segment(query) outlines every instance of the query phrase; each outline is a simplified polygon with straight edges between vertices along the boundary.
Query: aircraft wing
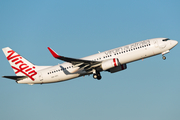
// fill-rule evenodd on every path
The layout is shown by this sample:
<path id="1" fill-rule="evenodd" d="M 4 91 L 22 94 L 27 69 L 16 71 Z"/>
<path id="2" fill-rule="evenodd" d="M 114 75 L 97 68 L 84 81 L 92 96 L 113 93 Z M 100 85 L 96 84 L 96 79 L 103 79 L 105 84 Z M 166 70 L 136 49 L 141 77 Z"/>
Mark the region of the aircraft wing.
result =
<path id="1" fill-rule="evenodd" d="M 101 63 L 101 61 L 94 61 L 79 59 L 66 57 L 58 55 L 58 54 L 49 47 L 48 46 L 49 51 L 50 51 L 54 58 L 59 59 L 66 62 L 72 63 L 73 65 L 86 66 L 96 66 L 96 65 Z"/>

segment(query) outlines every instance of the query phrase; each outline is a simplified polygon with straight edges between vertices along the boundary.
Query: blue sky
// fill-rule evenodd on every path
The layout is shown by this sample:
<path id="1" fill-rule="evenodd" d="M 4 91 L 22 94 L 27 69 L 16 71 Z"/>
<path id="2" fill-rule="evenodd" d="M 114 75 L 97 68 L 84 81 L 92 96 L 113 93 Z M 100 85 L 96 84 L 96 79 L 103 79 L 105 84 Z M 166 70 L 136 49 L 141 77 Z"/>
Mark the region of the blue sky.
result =
<path id="1" fill-rule="evenodd" d="M 8 46 L 33 63 L 39 65 L 55 65 L 63 62 L 53 58 L 46 47 L 52 47 L 58 54 L 70 57 L 79 58 L 98 53 L 98 51 L 103 51 L 135 42 L 147 39 L 159 37 L 166 37 L 180 41 L 180 12 L 180 1 L 176 0 L 153 0 L 149 1 L 141 0 L 132 1 L 128 0 L 124 1 L 114 0 L 109 1 L 99 0 L 78 0 L 74 1 L 70 0 L 63 1 L 59 0 L 19 0 L 15 1 L 5 0 L 0 0 L 0 47 L 3 48 Z M 0 119 L 5 120 L 10 120 L 14 119 L 23 120 L 38 120 L 40 119 L 47 120 L 51 119 L 56 120 L 106 120 L 112 119 L 117 120 L 121 119 L 126 120 L 176 120 L 180 119 L 180 90 L 179 63 L 180 59 L 179 55 L 180 47 L 178 45 L 166 55 L 167 59 L 163 61 L 160 55 L 140 61 L 127 64 L 127 70 L 111 74 L 107 72 L 102 72 L 103 79 L 99 81 L 93 79 L 92 75 L 79 78 L 64 82 L 42 85 L 27 85 L 17 84 L 11 80 L 0 78 Z M 0 76 L 7 75 L 15 75 L 3 53 L 4 52 L 0 52 L 1 60 Z"/>

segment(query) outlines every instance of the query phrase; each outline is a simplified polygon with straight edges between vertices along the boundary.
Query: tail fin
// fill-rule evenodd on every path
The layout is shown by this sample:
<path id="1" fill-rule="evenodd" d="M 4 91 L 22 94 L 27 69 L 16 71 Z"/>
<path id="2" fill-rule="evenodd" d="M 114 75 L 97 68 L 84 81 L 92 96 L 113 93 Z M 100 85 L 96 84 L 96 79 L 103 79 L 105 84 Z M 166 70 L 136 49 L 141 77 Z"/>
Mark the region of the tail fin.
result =
<path id="1" fill-rule="evenodd" d="M 10 64 L 14 71 L 17 76 L 27 76 L 33 80 L 34 80 L 33 76 L 37 74 L 35 65 L 34 65 L 30 62 L 11 49 L 12 48 L 7 47 L 2 49 Z"/>

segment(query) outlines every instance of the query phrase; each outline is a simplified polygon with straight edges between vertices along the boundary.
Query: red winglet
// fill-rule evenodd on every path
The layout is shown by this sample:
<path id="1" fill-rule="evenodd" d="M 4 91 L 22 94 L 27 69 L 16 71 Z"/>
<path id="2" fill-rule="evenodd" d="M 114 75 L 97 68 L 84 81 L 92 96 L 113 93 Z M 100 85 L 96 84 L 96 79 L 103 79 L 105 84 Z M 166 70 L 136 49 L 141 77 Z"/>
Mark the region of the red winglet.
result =
<path id="1" fill-rule="evenodd" d="M 53 57 L 58 58 L 62 57 L 60 56 L 54 51 L 49 47 L 48 48 L 49 50 L 53 56 Z"/>

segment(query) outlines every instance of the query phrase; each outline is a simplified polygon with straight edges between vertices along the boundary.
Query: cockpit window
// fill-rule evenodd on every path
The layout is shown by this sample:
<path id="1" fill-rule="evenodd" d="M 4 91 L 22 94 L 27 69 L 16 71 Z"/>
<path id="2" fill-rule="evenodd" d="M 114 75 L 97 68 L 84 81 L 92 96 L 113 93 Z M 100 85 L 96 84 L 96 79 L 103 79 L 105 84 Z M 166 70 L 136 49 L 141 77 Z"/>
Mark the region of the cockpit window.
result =
<path id="1" fill-rule="evenodd" d="M 161 40 L 163 41 L 167 41 L 171 39 L 167 38 L 165 39 Z"/>

